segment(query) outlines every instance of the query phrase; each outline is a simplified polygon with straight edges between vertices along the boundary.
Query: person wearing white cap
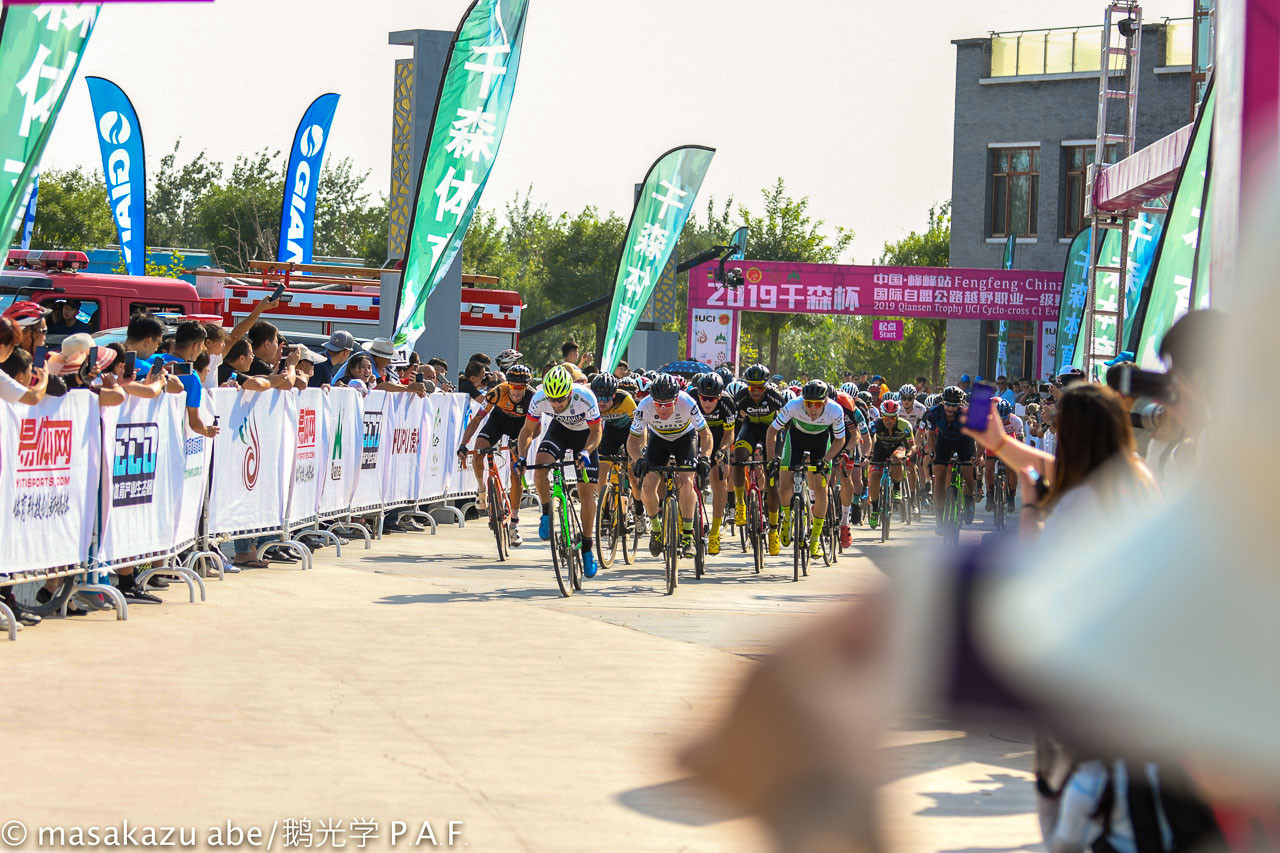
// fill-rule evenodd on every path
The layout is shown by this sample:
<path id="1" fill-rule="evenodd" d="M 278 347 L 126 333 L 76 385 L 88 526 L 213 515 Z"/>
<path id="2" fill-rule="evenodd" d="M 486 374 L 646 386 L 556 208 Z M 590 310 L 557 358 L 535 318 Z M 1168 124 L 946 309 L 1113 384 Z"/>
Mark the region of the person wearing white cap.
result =
<path id="1" fill-rule="evenodd" d="M 376 338 L 368 342 L 364 350 L 370 357 L 373 366 L 372 385 L 371 390 L 382 390 L 390 392 L 409 392 L 424 396 L 428 392 L 422 383 L 416 381 L 406 386 L 399 383 L 391 363 L 396 354 L 394 343 L 389 338 Z M 334 375 L 334 382 L 345 376 L 345 368 Z"/>

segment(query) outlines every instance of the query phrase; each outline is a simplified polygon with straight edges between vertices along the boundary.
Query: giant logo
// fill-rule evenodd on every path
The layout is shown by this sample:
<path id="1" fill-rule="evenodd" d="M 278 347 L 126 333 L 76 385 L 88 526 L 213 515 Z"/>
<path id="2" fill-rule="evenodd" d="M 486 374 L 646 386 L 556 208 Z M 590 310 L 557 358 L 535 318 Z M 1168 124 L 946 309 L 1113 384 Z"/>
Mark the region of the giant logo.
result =
<path id="1" fill-rule="evenodd" d="M 71 454 L 73 439 L 72 421 L 66 420 L 54 420 L 46 417 L 38 421 L 32 418 L 23 419 L 20 426 L 17 473 L 69 471 L 71 466 Z"/>
<path id="2" fill-rule="evenodd" d="M 361 465 L 362 470 L 372 469 L 377 467 L 382 427 L 383 413 L 379 412 L 365 412 L 363 419 L 364 428 L 363 437 Z"/>
<path id="3" fill-rule="evenodd" d="M 122 147 L 131 137 L 132 129 L 128 119 L 116 111 L 109 111 L 102 116 L 99 125 L 100 136 L 108 144 L 116 147 L 107 154 L 106 180 L 109 196 L 109 204 L 114 218 L 118 226 L 122 253 L 127 267 L 131 260 L 131 238 L 132 226 L 130 212 L 133 189 L 130 178 L 131 162 L 128 151 Z"/>
<path id="4" fill-rule="evenodd" d="M 115 446 L 112 476 L 112 505 L 116 507 L 147 504 L 151 503 L 154 495 L 157 458 L 160 440 L 159 429 L 156 423 L 118 424 L 115 433 Z"/>
<path id="5" fill-rule="evenodd" d="M 288 261 L 301 262 L 305 260 L 304 250 L 300 242 L 306 238 L 307 199 L 312 182 L 312 166 L 311 159 L 321 152 L 324 141 L 324 130 L 318 125 L 311 125 L 299 136 L 299 152 L 302 156 L 296 164 L 293 177 L 293 190 L 289 203 L 289 224 L 287 236 Z"/>

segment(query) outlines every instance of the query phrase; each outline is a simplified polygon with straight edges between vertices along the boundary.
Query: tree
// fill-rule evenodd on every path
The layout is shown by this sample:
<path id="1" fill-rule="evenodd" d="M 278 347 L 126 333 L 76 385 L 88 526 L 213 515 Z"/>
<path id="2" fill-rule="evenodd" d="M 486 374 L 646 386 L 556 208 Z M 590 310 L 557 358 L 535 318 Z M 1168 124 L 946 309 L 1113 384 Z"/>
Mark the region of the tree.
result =
<path id="1" fill-rule="evenodd" d="M 40 176 L 36 214 L 31 243 L 32 249 L 60 249 L 84 251 L 116 241 L 116 229 L 108 205 L 105 185 L 100 176 L 81 167 L 68 170 L 48 169 Z"/>
<path id="2" fill-rule="evenodd" d="M 251 260 L 273 260 L 276 256 L 284 181 L 279 151 L 270 152 L 265 149 L 255 154 L 238 156 L 225 183 L 212 185 L 198 200 L 195 211 L 195 219 L 203 239 L 203 246 L 209 251 L 216 265 L 232 270 L 247 271 Z"/>
<path id="3" fill-rule="evenodd" d="M 178 166 L 177 159 L 181 144 L 179 139 L 171 151 L 161 158 L 160 165 L 153 178 L 148 181 L 147 218 L 147 240 L 149 245 L 163 247 L 204 248 L 204 237 L 197 222 L 197 210 L 205 195 L 222 181 L 223 168 L 221 163 L 209 159 L 203 150 L 191 161 Z"/>
<path id="4" fill-rule="evenodd" d="M 878 263 L 899 266 L 914 266 L 947 267 L 949 263 L 949 251 L 951 228 L 951 202 L 947 201 L 930 208 L 927 222 L 928 226 L 923 233 L 912 232 L 906 237 L 896 242 L 886 242 Z M 905 324 L 909 324 L 911 335 L 927 336 L 931 350 L 930 370 L 932 383 L 936 386 L 940 383 L 945 355 L 946 319 L 923 319 L 917 318 L 904 321 L 904 339 L 909 335 Z"/>

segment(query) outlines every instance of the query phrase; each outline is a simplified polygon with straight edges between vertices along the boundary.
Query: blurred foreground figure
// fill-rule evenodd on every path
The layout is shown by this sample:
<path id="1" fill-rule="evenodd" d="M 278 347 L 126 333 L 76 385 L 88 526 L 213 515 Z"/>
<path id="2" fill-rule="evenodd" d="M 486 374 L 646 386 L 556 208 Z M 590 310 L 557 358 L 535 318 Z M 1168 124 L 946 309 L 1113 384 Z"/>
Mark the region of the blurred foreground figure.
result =
<path id="1" fill-rule="evenodd" d="M 877 780 L 875 747 L 888 721 L 901 712 L 943 711 L 958 721 L 1011 716 L 1055 733 L 1073 759 L 1062 776 L 1076 781 L 1046 824 L 1051 850 L 1280 850 L 1280 679 L 1272 660 L 1280 641 L 1279 512 L 1280 457 L 1268 446 L 1245 457 L 1230 401 L 1249 401 L 1252 423 L 1280 423 L 1280 397 L 1256 392 L 1271 386 L 1271 356 L 1262 352 L 1280 310 L 1280 291 L 1271 285 L 1272 271 L 1280 267 L 1280 242 L 1269 238 L 1239 260 L 1236 280 L 1221 285 L 1231 295 L 1229 335 L 1220 352 L 1202 353 L 1208 376 L 1222 377 L 1214 399 L 1206 401 L 1191 475 L 1158 506 L 1109 506 L 1107 515 L 1052 516 L 1044 537 L 957 553 L 920 554 L 879 597 L 863 601 L 791 642 L 752 673 L 723 724 L 685 753 L 682 760 L 719 793 L 765 820 L 782 850 L 845 851 L 879 849 L 871 799 Z M 1128 783 L 1156 765 L 1174 770 L 1135 789 L 1156 792 L 1128 827 L 1110 824 L 1116 799 L 1139 797 Z M 1254 225 L 1256 234 L 1276 234 L 1280 220 L 1276 208 Z"/>

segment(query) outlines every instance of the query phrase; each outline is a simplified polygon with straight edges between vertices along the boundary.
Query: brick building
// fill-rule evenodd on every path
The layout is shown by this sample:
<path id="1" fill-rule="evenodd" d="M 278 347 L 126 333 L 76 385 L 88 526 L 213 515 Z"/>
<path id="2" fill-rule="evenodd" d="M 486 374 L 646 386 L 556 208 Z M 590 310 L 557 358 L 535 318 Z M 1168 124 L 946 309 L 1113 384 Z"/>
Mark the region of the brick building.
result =
<path id="1" fill-rule="evenodd" d="M 1000 268 L 1008 233 L 1018 234 L 1014 268 L 1062 272 L 1069 242 L 1083 225 L 1084 171 L 1095 155 L 1101 26 L 997 34 L 953 41 L 957 48 L 950 260 L 952 267 Z M 1137 148 L 1142 148 L 1192 121 L 1190 19 L 1143 25 L 1138 93 Z M 996 322 L 977 320 L 948 320 L 946 378 L 953 383 L 964 373 L 993 377 Z M 1033 375 L 1040 346 L 1035 323 L 1011 323 L 1008 357 L 1012 376 Z"/>

